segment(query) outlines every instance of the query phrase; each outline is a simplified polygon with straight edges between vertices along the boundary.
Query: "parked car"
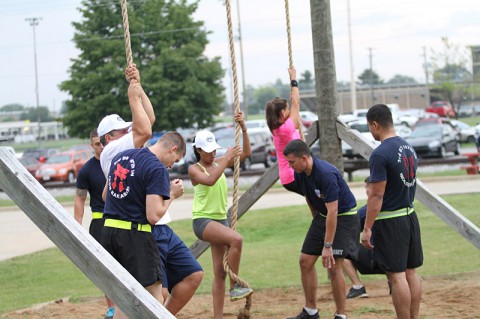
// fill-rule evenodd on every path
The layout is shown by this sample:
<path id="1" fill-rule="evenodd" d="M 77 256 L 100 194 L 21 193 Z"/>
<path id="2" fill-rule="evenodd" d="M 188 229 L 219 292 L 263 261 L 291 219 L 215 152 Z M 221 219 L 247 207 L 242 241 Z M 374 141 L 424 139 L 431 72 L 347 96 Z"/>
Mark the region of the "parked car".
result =
<path id="1" fill-rule="evenodd" d="M 318 116 L 314 113 L 310 111 L 301 111 L 299 112 L 300 118 L 300 120 L 303 126 L 305 126 L 305 128 L 309 128 L 315 121 L 318 121 Z"/>
<path id="2" fill-rule="evenodd" d="M 447 152 L 452 152 L 456 155 L 460 155 L 460 145 L 455 131 L 450 126 L 443 124 L 436 125 L 417 126 L 410 136 L 405 139 L 412 146 L 419 157 L 439 157 L 443 158 L 446 157 Z"/>
<path id="3" fill-rule="evenodd" d="M 41 183 L 52 181 L 62 181 L 70 183 L 74 183 L 80 169 L 89 158 L 89 153 L 85 151 L 66 151 L 54 155 L 48 158 L 38 169 L 35 173 L 35 178 Z"/>
<path id="4" fill-rule="evenodd" d="M 197 162 L 193 149 L 192 143 L 186 143 L 186 153 L 184 157 L 178 162 L 174 164 L 170 170 L 171 172 L 181 174 L 187 174 L 188 172 L 188 167 L 193 164 Z"/>
<path id="5" fill-rule="evenodd" d="M 39 169 L 39 167 L 43 164 L 36 159 L 37 158 L 31 157 L 22 157 L 18 159 L 21 164 L 33 175 L 31 176 L 35 176 L 35 172 Z"/>
<path id="6" fill-rule="evenodd" d="M 463 143 L 476 143 L 477 140 L 480 134 L 480 132 L 477 131 L 475 127 L 471 127 L 471 126 L 465 123 L 458 120 L 453 120 L 452 118 L 451 122 L 460 132 L 460 142 Z"/>
<path id="7" fill-rule="evenodd" d="M 258 120 L 249 120 L 245 121 L 245 125 L 247 129 L 251 129 L 264 128 L 268 129 L 268 127 L 267 123 L 265 119 L 260 119 Z"/>
<path id="8" fill-rule="evenodd" d="M 381 142 L 376 141 L 370 132 L 368 126 L 366 118 L 356 121 L 352 122 L 348 125 L 350 129 L 356 130 L 361 133 L 361 135 L 369 141 L 374 148 L 378 146 Z M 352 147 L 348 144 L 346 142 L 342 141 L 342 153 L 344 157 L 350 158 L 361 157 L 361 156 L 358 152 L 354 151 Z"/>
<path id="9" fill-rule="evenodd" d="M 426 112 L 430 112 L 435 113 L 442 117 L 451 117 L 451 118 L 455 117 L 455 113 L 451 104 L 447 101 L 433 101 L 435 102 L 431 102 L 430 106 L 426 108 Z"/>
<path id="10" fill-rule="evenodd" d="M 429 117 L 427 118 L 419 119 L 416 124 L 416 127 L 420 126 L 429 125 L 437 125 L 444 124 L 450 126 L 456 134 L 457 136 L 457 140 L 461 140 L 461 136 L 460 129 L 454 125 L 452 121 L 448 118 L 442 117 Z"/>
<path id="11" fill-rule="evenodd" d="M 270 167 L 271 163 L 271 158 L 269 154 L 270 151 L 273 147 L 273 143 L 270 132 L 267 127 L 267 129 L 250 129 L 247 131 L 249 136 L 251 147 L 252 155 L 240 163 L 242 170 L 249 170 L 252 164 L 262 163 L 266 168 Z M 227 148 L 235 145 L 235 133 L 233 130 L 232 133 L 227 135 L 216 136 L 216 140 L 219 145 L 222 146 L 222 149 L 218 149 L 216 155 L 219 156 L 223 156 Z M 243 143 L 241 138 L 240 145 Z"/>
<path id="12" fill-rule="evenodd" d="M 33 157 L 43 163 L 44 162 L 50 157 L 60 152 L 58 149 L 54 148 L 37 148 L 33 149 L 27 149 L 24 153 L 23 151 L 22 157 Z"/>
<path id="13" fill-rule="evenodd" d="M 458 116 L 461 117 L 469 117 L 475 115 L 475 111 L 473 106 L 467 105 L 461 105 L 459 108 Z"/>

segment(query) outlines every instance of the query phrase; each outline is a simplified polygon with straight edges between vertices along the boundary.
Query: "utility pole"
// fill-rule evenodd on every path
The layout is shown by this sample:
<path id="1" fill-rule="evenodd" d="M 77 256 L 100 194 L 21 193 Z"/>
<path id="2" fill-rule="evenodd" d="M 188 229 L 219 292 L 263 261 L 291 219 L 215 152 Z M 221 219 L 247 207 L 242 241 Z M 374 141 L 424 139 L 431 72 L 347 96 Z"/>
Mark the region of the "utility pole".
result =
<path id="1" fill-rule="evenodd" d="M 38 137 L 39 147 L 41 144 L 41 129 L 40 120 L 39 99 L 38 74 L 37 62 L 36 43 L 36 37 L 35 28 L 42 19 L 41 17 L 35 17 L 31 18 L 26 18 L 25 21 L 28 21 L 33 28 L 33 33 L 34 55 L 34 59 L 35 77 L 35 81 L 36 103 L 37 115 L 38 133 Z"/>
<path id="2" fill-rule="evenodd" d="M 369 52 L 369 56 L 370 70 L 370 78 L 371 96 L 372 104 L 370 105 L 374 105 L 375 103 L 374 89 L 373 76 L 372 56 L 372 48 L 370 47 L 368 48 Z"/>
<path id="3" fill-rule="evenodd" d="M 350 86 L 351 106 L 351 110 L 353 111 L 357 109 L 356 92 L 356 86 L 354 70 L 353 57 L 352 33 L 351 30 L 350 0 L 347 0 L 347 5 L 348 23 L 349 45 L 350 68 Z"/>
<path id="4" fill-rule="evenodd" d="M 242 79 L 243 99 L 244 109 L 244 117 L 246 121 L 248 117 L 248 107 L 247 94 L 245 80 L 244 64 L 243 53 L 243 49 L 241 31 L 241 26 L 240 11 L 239 0 L 236 1 L 237 5 L 238 27 L 238 36 L 240 52 L 241 65 Z"/>
<path id="5" fill-rule="evenodd" d="M 423 63 L 425 73 L 426 89 L 426 98 L 427 108 L 430 104 L 430 93 L 429 80 L 428 63 L 426 49 L 425 45 L 423 48 L 423 52 L 424 64 Z"/>
<path id="6" fill-rule="evenodd" d="M 332 137 L 332 132 L 337 132 L 337 106 L 336 73 L 331 19 L 330 4 L 330 0 L 310 0 L 311 23 L 314 61 L 316 98 L 318 121 L 318 126 L 320 145 L 322 151 L 321 158 L 334 165 L 341 171 L 343 171 L 343 159 L 340 140 L 336 134 Z"/>

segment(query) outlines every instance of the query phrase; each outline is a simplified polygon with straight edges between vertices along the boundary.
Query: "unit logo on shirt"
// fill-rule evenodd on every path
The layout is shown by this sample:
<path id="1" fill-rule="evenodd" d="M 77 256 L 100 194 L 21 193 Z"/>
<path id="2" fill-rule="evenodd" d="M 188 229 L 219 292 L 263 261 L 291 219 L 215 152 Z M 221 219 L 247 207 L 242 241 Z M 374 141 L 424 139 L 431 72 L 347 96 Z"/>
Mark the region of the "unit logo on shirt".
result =
<path id="1" fill-rule="evenodd" d="M 318 198 L 323 198 L 323 195 L 319 189 L 315 189 L 315 193 Z"/>
<path id="2" fill-rule="evenodd" d="M 415 161 L 417 160 L 417 156 L 414 150 L 410 145 L 403 145 L 399 147 L 398 154 L 397 162 L 403 166 L 403 170 L 400 174 L 400 177 L 403 182 L 405 186 L 410 187 L 414 186 L 416 182 L 415 169 Z"/>
<path id="3" fill-rule="evenodd" d="M 129 159 L 129 156 L 125 156 L 112 163 L 115 167 L 113 174 L 109 175 L 109 186 L 110 194 L 114 197 L 119 199 L 123 198 L 128 195 L 130 191 L 130 187 L 126 182 L 128 175 L 134 176 L 135 163 L 134 159 Z"/>

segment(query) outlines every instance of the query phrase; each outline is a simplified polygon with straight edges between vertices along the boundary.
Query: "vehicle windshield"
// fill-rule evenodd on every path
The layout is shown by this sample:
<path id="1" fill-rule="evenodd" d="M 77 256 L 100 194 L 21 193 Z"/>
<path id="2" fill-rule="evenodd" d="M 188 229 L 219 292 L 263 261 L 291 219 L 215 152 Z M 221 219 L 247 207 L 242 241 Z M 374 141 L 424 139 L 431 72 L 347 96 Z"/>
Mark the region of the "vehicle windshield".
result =
<path id="1" fill-rule="evenodd" d="M 56 155 L 51 157 L 47 159 L 46 163 L 49 164 L 66 163 L 70 162 L 71 157 L 72 156 L 64 154 L 66 155 Z"/>
<path id="2" fill-rule="evenodd" d="M 362 133 L 368 133 L 369 131 L 368 125 L 367 123 L 361 124 L 353 124 L 351 125 L 351 129 L 353 129 L 357 130 Z"/>
<path id="3" fill-rule="evenodd" d="M 415 129 L 410 136 L 412 138 L 435 137 L 437 138 L 440 137 L 441 139 L 443 130 L 442 126 L 436 125 L 425 125 L 427 126 L 422 126 Z"/>

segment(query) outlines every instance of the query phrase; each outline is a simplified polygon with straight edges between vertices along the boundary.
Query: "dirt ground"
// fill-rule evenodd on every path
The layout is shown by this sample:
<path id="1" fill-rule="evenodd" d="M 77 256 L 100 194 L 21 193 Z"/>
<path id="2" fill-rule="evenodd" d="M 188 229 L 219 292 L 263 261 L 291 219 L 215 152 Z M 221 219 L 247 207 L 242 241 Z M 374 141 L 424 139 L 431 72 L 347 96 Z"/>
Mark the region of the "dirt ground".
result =
<path id="1" fill-rule="evenodd" d="M 420 318 L 466 318 L 471 319 L 480 318 L 480 271 L 472 273 L 436 276 L 423 278 L 423 292 L 420 313 Z M 53 318 L 64 319 L 102 318 L 105 307 L 103 298 L 85 298 L 73 304 L 67 300 L 61 300 L 2 315 L 0 317 L 13 319 L 22 318 Z M 303 294 L 301 287 L 291 287 L 293 288 L 262 290 L 254 292 L 251 313 L 251 319 L 282 318 L 297 314 L 304 303 Z M 371 319 L 382 318 L 394 318 L 395 314 L 386 282 L 379 281 L 365 283 L 370 298 L 347 300 L 347 314 L 349 318 Z M 176 317 L 180 319 L 187 319 L 212 318 L 210 295 L 195 295 L 186 307 Z M 319 286 L 318 291 L 318 305 L 322 318 L 332 318 L 335 309 L 329 286 Z M 231 302 L 225 301 L 225 318 L 237 318 L 238 311 L 246 305 L 244 301 Z"/>

